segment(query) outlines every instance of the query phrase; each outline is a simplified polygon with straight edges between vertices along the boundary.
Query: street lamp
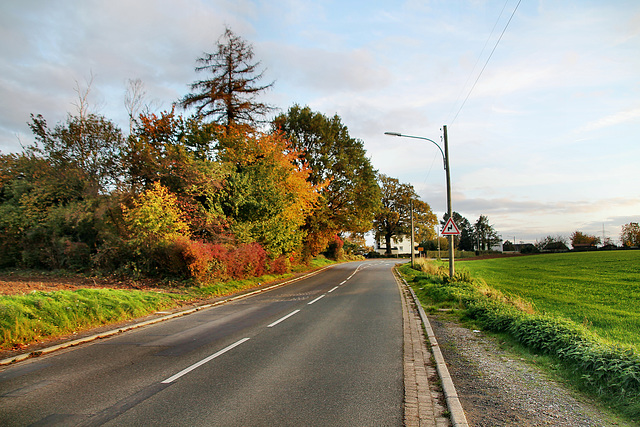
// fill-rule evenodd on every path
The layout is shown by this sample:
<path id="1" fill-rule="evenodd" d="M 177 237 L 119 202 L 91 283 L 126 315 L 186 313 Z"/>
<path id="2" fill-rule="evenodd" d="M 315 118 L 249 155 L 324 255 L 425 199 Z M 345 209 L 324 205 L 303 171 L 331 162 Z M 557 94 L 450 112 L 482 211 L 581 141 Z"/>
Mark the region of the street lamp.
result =
<path id="1" fill-rule="evenodd" d="M 450 175 L 449 158 L 448 145 L 447 126 L 443 125 L 444 147 L 444 152 L 439 144 L 431 139 L 425 137 L 406 135 L 396 132 L 385 132 L 385 135 L 417 139 L 429 141 L 436 145 L 442 154 L 444 166 L 446 173 L 447 207 L 449 218 L 452 218 L 452 209 L 451 194 Z M 449 273 L 450 277 L 454 277 L 454 239 L 452 235 L 449 235 Z"/>

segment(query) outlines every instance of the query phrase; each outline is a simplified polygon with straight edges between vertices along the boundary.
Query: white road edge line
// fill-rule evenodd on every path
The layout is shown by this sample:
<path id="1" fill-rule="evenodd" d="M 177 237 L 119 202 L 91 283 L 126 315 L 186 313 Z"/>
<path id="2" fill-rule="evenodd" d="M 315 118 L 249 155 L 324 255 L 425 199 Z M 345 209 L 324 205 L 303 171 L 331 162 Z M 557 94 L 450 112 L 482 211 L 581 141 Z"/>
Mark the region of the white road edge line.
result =
<path id="1" fill-rule="evenodd" d="M 194 364 L 163 381 L 161 383 L 165 384 L 169 384 L 186 374 L 206 363 L 212 360 L 234 348 L 245 342 L 251 338 L 244 338 L 230 345 L 208 357 Z"/>
<path id="2" fill-rule="evenodd" d="M 326 295 L 322 295 L 320 296 L 308 303 L 307 304 L 307 305 L 311 305 L 324 297 Z"/>
<path id="3" fill-rule="evenodd" d="M 330 293 L 337 289 L 338 289 L 339 286 L 337 286 L 328 291 L 328 293 Z"/>
<path id="4" fill-rule="evenodd" d="M 275 326 L 283 321 L 296 314 L 301 311 L 299 309 L 292 312 L 276 321 L 268 325 L 267 327 L 271 328 L 271 327 Z"/>

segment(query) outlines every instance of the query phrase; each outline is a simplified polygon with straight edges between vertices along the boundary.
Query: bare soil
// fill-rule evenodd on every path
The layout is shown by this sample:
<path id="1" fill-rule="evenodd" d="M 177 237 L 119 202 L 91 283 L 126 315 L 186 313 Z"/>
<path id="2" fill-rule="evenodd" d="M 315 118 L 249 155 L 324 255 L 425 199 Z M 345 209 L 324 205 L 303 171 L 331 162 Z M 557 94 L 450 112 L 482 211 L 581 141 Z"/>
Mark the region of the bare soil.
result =
<path id="1" fill-rule="evenodd" d="M 26 294 L 36 291 L 43 291 L 47 292 L 63 290 L 75 290 L 83 288 L 112 288 L 116 289 L 161 290 L 162 288 L 158 283 L 150 280 L 142 281 L 137 281 L 129 279 L 121 279 L 113 277 L 88 277 L 77 275 L 68 275 L 62 276 L 50 274 L 36 273 L 4 273 L 0 274 L 0 295 L 13 295 Z"/>
<path id="2" fill-rule="evenodd" d="M 429 319 L 446 362 L 470 426 L 483 427 L 512 426 L 568 426 L 632 426 L 637 424 L 627 423 L 614 417 L 591 400 L 572 391 L 568 387 L 549 377 L 543 370 L 502 348 L 497 340 L 477 330 L 471 330 L 463 326 L 449 314 L 430 314 Z"/>

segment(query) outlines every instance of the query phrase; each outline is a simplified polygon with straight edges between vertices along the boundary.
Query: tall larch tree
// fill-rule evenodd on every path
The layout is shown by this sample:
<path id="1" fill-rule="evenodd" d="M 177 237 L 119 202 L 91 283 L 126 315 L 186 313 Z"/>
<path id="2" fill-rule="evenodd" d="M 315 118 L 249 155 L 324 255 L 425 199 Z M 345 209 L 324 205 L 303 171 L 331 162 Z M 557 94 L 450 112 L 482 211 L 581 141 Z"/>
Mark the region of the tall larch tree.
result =
<path id="1" fill-rule="evenodd" d="M 226 28 L 224 34 L 217 40 L 215 53 L 205 53 L 197 62 L 196 71 L 209 73 L 208 77 L 191 84 L 191 92 L 181 99 L 179 103 L 183 108 L 195 107 L 197 115 L 204 118 L 209 118 L 213 121 L 228 127 L 235 124 L 247 124 L 252 125 L 259 122 L 264 115 L 273 109 L 271 106 L 257 101 L 256 97 L 271 87 L 274 82 L 264 85 L 259 84 L 264 74 L 264 70 L 259 70 L 260 62 L 254 62 L 254 54 L 252 45 L 236 34 L 231 29 Z"/>

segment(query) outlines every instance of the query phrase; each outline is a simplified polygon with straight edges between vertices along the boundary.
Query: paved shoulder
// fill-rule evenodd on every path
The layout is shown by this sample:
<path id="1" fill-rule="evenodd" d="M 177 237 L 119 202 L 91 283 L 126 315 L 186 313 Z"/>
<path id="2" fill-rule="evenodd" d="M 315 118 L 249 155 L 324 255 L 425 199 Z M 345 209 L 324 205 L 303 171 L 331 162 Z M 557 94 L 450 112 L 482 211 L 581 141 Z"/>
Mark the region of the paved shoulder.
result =
<path id="1" fill-rule="evenodd" d="M 404 324 L 404 380 L 405 388 L 404 421 L 406 426 L 444 427 L 452 425 L 447 415 L 445 396 L 439 385 L 440 381 L 429 350 L 427 347 L 421 319 L 411 296 L 404 285 L 398 282 L 402 296 L 402 304 Z"/>

